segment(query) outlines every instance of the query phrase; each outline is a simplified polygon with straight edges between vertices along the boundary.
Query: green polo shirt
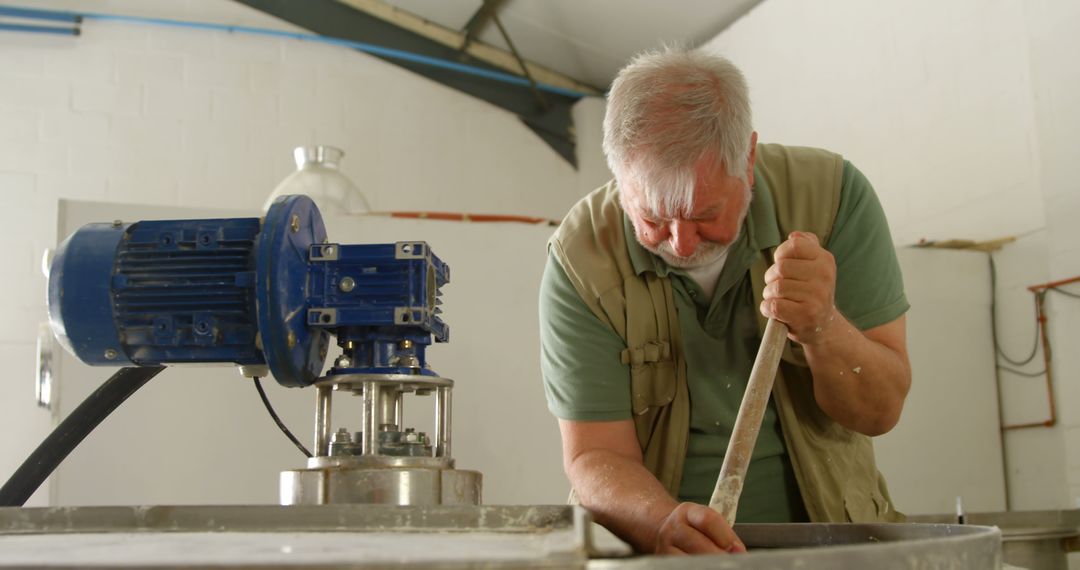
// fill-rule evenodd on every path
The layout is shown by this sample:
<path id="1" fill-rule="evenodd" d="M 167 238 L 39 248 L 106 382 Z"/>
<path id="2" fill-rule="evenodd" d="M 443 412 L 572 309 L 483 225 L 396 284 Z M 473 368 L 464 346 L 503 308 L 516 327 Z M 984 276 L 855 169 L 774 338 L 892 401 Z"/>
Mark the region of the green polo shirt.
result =
<path id="1" fill-rule="evenodd" d="M 708 504 L 761 338 L 748 269 L 761 252 L 784 241 L 777 226 L 771 192 L 759 174 L 747 219 L 727 258 L 712 298 L 707 300 L 700 286 L 682 271 L 671 267 L 637 243 L 630 221 L 623 216 L 629 256 L 638 275 L 648 271 L 671 279 L 686 360 L 691 407 L 689 440 L 679 500 Z M 610 328 L 598 320 L 580 298 L 557 260 L 549 254 L 540 292 L 541 366 L 549 409 L 557 418 L 580 421 L 612 421 L 632 419 L 629 368 L 619 360 L 626 343 Z M 908 310 L 895 252 L 882 208 L 868 180 L 852 165 L 845 161 L 839 209 L 827 247 L 837 262 L 836 306 L 853 324 L 863 330 L 891 322 Z M 770 400 L 740 499 L 739 522 L 790 522 L 807 520 L 783 440 L 774 404 Z"/>

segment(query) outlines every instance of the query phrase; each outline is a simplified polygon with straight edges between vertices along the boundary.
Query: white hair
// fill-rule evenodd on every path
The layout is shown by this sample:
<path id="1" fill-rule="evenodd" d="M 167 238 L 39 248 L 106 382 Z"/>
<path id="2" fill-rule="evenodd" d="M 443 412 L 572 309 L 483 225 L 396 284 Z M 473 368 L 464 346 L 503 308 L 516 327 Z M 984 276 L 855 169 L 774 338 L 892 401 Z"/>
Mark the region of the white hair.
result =
<path id="1" fill-rule="evenodd" d="M 688 216 L 692 212 L 696 165 L 702 158 L 719 159 L 729 175 L 744 179 L 753 129 L 748 90 L 744 76 L 729 60 L 719 55 L 668 47 L 638 55 L 618 73 L 609 92 L 604 123 L 603 149 L 609 166 L 622 186 L 633 185 L 642 193 L 643 205 L 653 211 Z"/>

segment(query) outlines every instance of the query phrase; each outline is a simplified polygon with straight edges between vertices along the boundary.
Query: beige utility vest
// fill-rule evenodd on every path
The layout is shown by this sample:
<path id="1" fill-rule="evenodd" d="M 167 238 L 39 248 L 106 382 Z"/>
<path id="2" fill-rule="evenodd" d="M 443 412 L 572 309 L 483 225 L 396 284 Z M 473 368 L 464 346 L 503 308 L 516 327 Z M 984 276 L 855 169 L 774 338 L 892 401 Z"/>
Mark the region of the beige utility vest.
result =
<path id="1" fill-rule="evenodd" d="M 620 357 L 630 368 L 633 417 L 645 465 L 672 495 L 677 499 L 689 437 L 690 399 L 679 325 L 670 280 L 649 272 L 637 275 L 626 247 L 622 210 L 614 181 L 575 204 L 548 245 L 589 310 L 625 340 L 627 348 Z M 870 438 L 840 426 L 822 411 L 813 397 L 813 379 L 800 345 L 788 342 L 774 383 L 773 394 L 787 450 L 811 522 L 874 522 L 903 520 L 903 515 L 895 511 L 876 465 Z M 826 245 L 839 205 L 843 166 L 843 157 L 820 149 L 764 144 L 757 146 L 755 173 L 771 190 L 780 235 L 800 230 L 814 233 Z M 773 253 L 764 249 L 749 270 L 756 304 L 760 306 L 765 274 Z M 759 326 L 763 332 L 766 321 L 759 313 Z"/>

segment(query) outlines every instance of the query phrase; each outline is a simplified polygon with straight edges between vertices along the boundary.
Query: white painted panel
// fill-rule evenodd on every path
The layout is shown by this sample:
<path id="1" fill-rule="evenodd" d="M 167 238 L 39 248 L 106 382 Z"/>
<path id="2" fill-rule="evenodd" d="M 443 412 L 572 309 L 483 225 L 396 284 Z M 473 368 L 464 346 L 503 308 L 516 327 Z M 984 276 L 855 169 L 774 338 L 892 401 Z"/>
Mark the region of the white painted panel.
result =
<path id="1" fill-rule="evenodd" d="M 480 470 L 484 475 L 485 503 L 563 503 L 569 488 L 562 472 L 557 426 L 546 410 L 538 371 L 537 294 L 550 228 L 520 225 L 492 225 L 363 218 L 327 218 L 330 239 L 342 243 L 366 243 L 424 239 L 451 268 L 451 283 L 444 288 L 445 316 L 451 328 L 451 343 L 430 349 L 429 360 L 437 372 L 458 382 L 454 395 L 454 454 L 460 468 Z M 252 386 L 231 367 L 173 367 L 164 371 L 114 413 L 59 468 L 54 505 L 141 504 L 239 504 L 276 502 L 278 471 L 303 466 L 303 458 L 278 431 L 265 412 Z M 89 221 L 236 216 L 244 213 L 192 209 L 76 202 L 62 203 L 62 232 L 66 234 Z M 314 397 L 312 390 L 280 388 L 270 380 L 264 382 L 279 414 L 303 442 L 311 441 Z M 65 354 L 60 371 L 63 414 L 67 413 L 110 374 L 110 369 L 88 367 Z M 432 399 L 412 398 L 406 402 L 406 424 L 429 430 Z M 335 400 L 335 424 L 359 429 L 359 403 L 340 395 Z"/>
<path id="2" fill-rule="evenodd" d="M 999 511 L 1005 509 L 1005 489 L 998 416 L 998 398 L 993 365 L 993 347 L 990 329 L 990 292 L 988 259 L 985 253 L 931 249 L 899 248 L 898 252 L 911 309 L 907 316 L 907 337 L 913 376 L 912 387 L 899 425 L 891 432 L 874 440 L 879 468 L 885 476 L 897 508 L 910 514 L 953 512 L 957 496 L 961 496 L 967 511 Z"/>

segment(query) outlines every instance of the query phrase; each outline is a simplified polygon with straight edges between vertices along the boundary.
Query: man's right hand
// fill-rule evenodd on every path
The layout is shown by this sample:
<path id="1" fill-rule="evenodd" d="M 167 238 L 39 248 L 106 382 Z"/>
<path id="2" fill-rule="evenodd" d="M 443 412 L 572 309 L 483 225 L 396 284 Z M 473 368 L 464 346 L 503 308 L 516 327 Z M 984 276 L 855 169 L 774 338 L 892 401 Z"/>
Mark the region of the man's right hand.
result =
<path id="1" fill-rule="evenodd" d="M 645 467 L 632 420 L 590 422 L 559 419 L 559 424 L 563 439 L 564 468 L 581 502 L 593 515 L 594 519 L 631 545 L 638 552 L 659 554 L 745 552 L 745 547 L 722 516 L 717 511 L 696 503 L 678 503 Z"/>
<path id="2" fill-rule="evenodd" d="M 655 554 L 705 554 L 746 552 L 745 546 L 735 534 L 725 519 L 716 511 L 704 505 L 683 502 L 677 505 L 661 524 L 657 532 Z"/>

